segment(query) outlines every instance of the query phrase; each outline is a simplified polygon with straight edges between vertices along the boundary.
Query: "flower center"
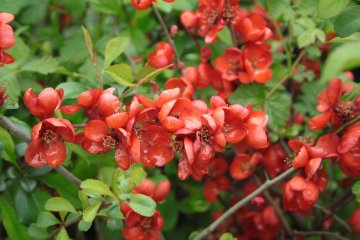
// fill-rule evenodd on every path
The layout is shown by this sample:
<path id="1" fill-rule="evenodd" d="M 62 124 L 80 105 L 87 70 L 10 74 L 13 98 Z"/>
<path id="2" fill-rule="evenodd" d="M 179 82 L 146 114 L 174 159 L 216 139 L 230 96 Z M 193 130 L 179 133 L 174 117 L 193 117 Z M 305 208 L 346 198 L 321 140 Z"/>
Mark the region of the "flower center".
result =
<path id="1" fill-rule="evenodd" d="M 150 217 L 145 217 L 141 222 L 141 226 L 143 230 L 146 230 L 151 229 L 152 225 L 152 218 Z"/>
<path id="2" fill-rule="evenodd" d="M 57 138 L 57 134 L 54 131 L 47 129 L 46 128 L 45 133 L 44 131 L 41 137 L 41 138 L 46 144 L 50 145 L 54 139 L 55 140 Z"/>
<path id="3" fill-rule="evenodd" d="M 178 140 L 175 140 L 172 144 L 173 150 L 176 152 L 182 152 L 183 148 L 184 150 L 184 145 L 182 141 Z"/>
<path id="4" fill-rule="evenodd" d="M 108 150 L 110 149 L 114 149 L 116 145 L 117 142 L 116 141 L 112 136 L 105 136 L 103 140 L 103 144 L 104 148 Z"/>
<path id="5" fill-rule="evenodd" d="M 197 134 L 200 139 L 201 143 L 205 144 L 209 144 L 211 143 L 213 138 L 209 130 L 203 127 L 202 129 L 201 127 L 201 129 L 197 131 Z"/>
<path id="6" fill-rule="evenodd" d="M 352 106 L 351 102 L 339 102 L 335 108 L 334 107 L 334 111 L 340 119 L 344 122 L 345 122 L 351 119 L 353 114 L 352 107 Z"/>

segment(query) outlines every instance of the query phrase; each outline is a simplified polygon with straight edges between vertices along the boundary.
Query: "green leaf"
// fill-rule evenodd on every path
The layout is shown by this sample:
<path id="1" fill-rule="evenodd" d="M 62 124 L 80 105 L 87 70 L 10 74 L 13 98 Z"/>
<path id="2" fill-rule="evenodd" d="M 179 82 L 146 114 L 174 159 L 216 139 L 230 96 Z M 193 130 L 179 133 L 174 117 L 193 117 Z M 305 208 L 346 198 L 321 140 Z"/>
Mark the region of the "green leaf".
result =
<path id="1" fill-rule="evenodd" d="M 102 203 L 101 201 L 100 201 L 88 206 L 84 209 L 83 214 L 83 220 L 86 222 L 91 223 L 95 218 L 100 207 Z"/>
<path id="2" fill-rule="evenodd" d="M 55 225 L 60 223 L 60 220 L 55 217 L 52 213 L 48 212 L 41 212 L 38 216 L 37 222 L 36 224 L 38 227 L 47 228 L 47 227 Z"/>
<path id="3" fill-rule="evenodd" d="M 1 217 L 2 223 L 9 238 L 9 239 L 13 239 L 15 240 L 19 239 L 24 240 L 30 240 L 29 236 L 28 235 L 26 227 L 24 226 L 20 223 L 15 211 L 13 207 L 7 203 L 5 199 L 1 197 L 0 200 Z"/>
<path id="4" fill-rule="evenodd" d="M 78 195 L 81 202 L 83 208 L 86 208 L 88 205 L 89 207 L 88 196 L 82 191 L 78 191 Z"/>
<path id="5" fill-rule="evenodd" d="M 85 232 L 89 230 L 92 224 L 92 220 L 91 222 L 87 222 L 83 220 L 81 220 L 78 225 L 78 229 L 81 231 Z"/>
<path id="6" fill-rule="evenodd" d="M 349 4 L 350 0 L 319 0 L 317 8 L 317 16 L 320 18 L 329 18 L 333 17 L 337 15 Z"/>
<path id="7" fill-rule="evenodd" d="M 70 99 L 77 98 L 79 95 L 81 93 L 87 90 L 88 90 L 85 85 L 77 82 L 64 82 L 60 84 L 55 88 L 58 89 L 63 88 L 64 90 L 64 99 Z"/>
<path id="8" fill-rule="evenodd" d="M 235 239 L 231 233 L 225 233 L 223 234 L 222 234 L 219 240 L 235 240 L 236 238 Z"/>
<path id="9" fill-rule="evenodd" d="M 0 142 L 2 142 L 3 146 L 2 151 L 2 155 L 4 159 L 14 164 L 16 164 L 16 162 L 15 147 L 14 142 L 10 134 L 4 129 L 0 127 Z"/>
<path id="10" fill-rule="evenodd" d="M 130 38 L 119 36 L 108 41 L 108 42 L 105 49 L 105 58 L 104 67 L 108 67 L 128 46 L 130 42 L 129 39 Z"/>
<path id="11" fill-rule="evenodd" d="M 269 13 L 272 18 L 278 19 L 291 9 L 290 2 L 290 0 L 267 0 L 266 2 Z"/>
<path id="12" fill-rule="evenodd" d="M 132 74 L 132 70 L 130 66 L 127 64 L 122 63 L 120 64 L 116 64 L 103 69 L 105 70 L 104 71 L 110 75 L 113 79 L 116 82 L 121 85 L 128 86 L 133 86 L 132 81 L 133 83 L 134 78 Z"/>
<path id="13" fill-rule="evenodd" d="M 66 230 L 63 226 L 57 235 L 55 240 L 70 240 L 70 239 Z"/>
<path id="14" fill-rule="evenodd" d="M 124 193 L 129 193 L 146 178 L 146 173 L 143 168 L 139 165 L 137 165 L 133 164 L 129 169 L 125 171 L 118 168 L 113 172 L 112 181 L 112 187 L 117 196 Z"/>
<path id="15" fill-rule="evenodd" d="M 283 90 L 276 90 L 270 95 L 266 98 L 264 106 L 264 110 L 269 117 L 269 125 L 271 129 L 277 132 L 281 130 L 285 127 L 285 123 L 290 117 L 291 98 L 288 92 Z"/>
<path id="16" fill-rule="evenodd" d="M 343 38 L 337 37 L 330 40 L 330 42 L 335 43 L 343 43 L 350 42 L 359 41 L 360 39 L 360 33 L 358 32 L 356 33 L 355 33 L 347 37 Z"/>
<path id="17" fill-rule="evenodd" d="M 50 235 L 46 230 L 46 229 L 38 227 L 35 223 L 31 223 L 28 229 L 28 233 L 30 237 L 37 239 L 45 239 L 50 237 Z"/>
<path id="18" fill-rule="evenodd" d="M 354 90 L 347 92 L 343 95 L 341 96 L 341 100 L 344 101 L 351 101 L 355 99 L 360 93 L 360 90 L 357 88 L 354 89 Z"/>
<path id="19" fill-rule="evenodd" d="M 120 210 L 119 206 L 120 205 L 116 204 L 112 206 L 111 206 L 107 213 L 107 216 L 111 219 L 124 219 L 124 216 Z"/>
<path id="20" fill-rule="evenodd" d="M 141 215 L 146 217 L 150 217 L 154 215 L 155 210 L 156 206 L 156 202 L 151 198 L 145 195 L 141 194 L 126 194 L 126 197 L 128 201 L 130 207 L 137 213 Z"/>
<path id="21" fill-rule="evenodd" d="M 68 212 L 76 212 L 76 210 L 71 203 L 67 200 L 61 197 L 53 197 L 46 202 L 45 207 L 44 205 L 45 210 L 50 211 L 61 212 L 59 211 Z"/>
<path id="22" fill-rule="evenodd" d="M 359 5 L 348 8 L 336 17 L 334 24 L 334 29 L 338 36 L 341 37 L 347 37 L 359 31 L 360 31 L 360 7 Z"/>
<path id="23" fill-rule="evenodd" d="M 265 89 L 263 85 L 252 83 L 253 84 L 240 85 L 232 94 L 229 98 L 229 102 L 233 104 L 240 104 L 244 106 L 248 104 L 254 105 L 258 105 L 262 106 L 264 99 L 266 95 Z"/>
<path id="24" fill-rule="evenodd" d="M 331 52 L 326 60 L 324 65 L 322 69 L 321 78 L 321 82 L 324 83 L 330 80 L 331 78 L 336 76 L 343 71 L 351 69 L 360 66 L 360 54 L 359 56 L 360 48 L 360 41 L 345 43 L 338 47 L 333 51 Z"/>
<path id="25" fill-rule="evenodd" d="M 300 49 L 301 48 L 302 48 L 309 45 L 313 43 L 315 43 L 317 34 L 317 29 L 310 29 L 300 34 L 297 38 L 297 43 Z"/>
<path id="26" fill-rule="evenodd" d="M 26 71 L 37 72 L 43 74 L 54 73 L 57 69 L 59 65 L 59 63 L 57 59 L 50 57 L 44 57 L 40 59 L 33 60 L 22 65 L 21 69 L 22 71 Z"/>
<path id="27" fill-rule="evenodd" d="M 89 54 L 92 61 L 96 60 L 95 59 L 95 54 L 93 46 L 93 42 L 92 42 L 90 34 L 87 29 L 83 26 L 82 25 L 82 29 L 85 41 L 88 51 Z"/>
<path id="28" fill-rule="evenodd" d="M 114 196 L 114 195 L 110 189 L 106 184 L 99 180 L 93 179 L 88 179 L 84 181 L 83 181 L 80 186 L 83 189 L 87 192 L 91 193 L 96 194 L 107 196 Z"/>
<path id="29" fill-rule="evenodd" d="M 352 193 L 356 196 L 356 200 L 359 204 L 360 202 L 360 181 L 357 181 L 357 183 L 356 181 L 352 187 Z"/>

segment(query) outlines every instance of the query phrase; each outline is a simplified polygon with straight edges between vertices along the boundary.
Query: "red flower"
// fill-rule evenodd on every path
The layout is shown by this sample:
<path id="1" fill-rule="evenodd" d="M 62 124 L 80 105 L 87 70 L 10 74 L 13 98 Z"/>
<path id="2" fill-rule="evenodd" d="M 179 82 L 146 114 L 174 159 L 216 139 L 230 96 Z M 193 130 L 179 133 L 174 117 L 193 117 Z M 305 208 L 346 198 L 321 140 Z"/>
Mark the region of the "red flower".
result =
<path id="1" fill-rule="evenodd" d="M 352 105 L 351 102 L 346 102 L 340 101 L 340 98 L 343 93 L 343 87 L 342 83 L 340 79 L 335 79 L 330 81 L 327 88 L 318 94 L 317 110 L 322 113 L 310 119 L 309 124 L 309 128 L 313 130 L 317 130 L 322 129 L 330 122 L 332 123 L 333 127 L 337 127 L 343 123 L 351 119 L 353 115 L 351 108 Z"/>
<path id="2" fill-rule="evenodd" d="M 12 56 L 11 55 L 4 52 L 0 49 L 0 67 L 6 64 L 10 64 L 14 62 L 14 60 Z"/>
<path id="3" fill-rule="evenodd" d="M 5 96 L 6 88 L 5 86 L 0 86 L 0 109 L 1 107 L 4 103 L 5 101 L 8 97 L 9 96 Z"/>
<path id="4" fill-rule="evenodd" d="M 360 176 L 360 150 L 359 146 L 360 144 L 359 140 L 360 136 L 360 123 L 357 122 L 346 129 L 342 137 L 341 138 L 340 143 L 338 147 L 338 150 L 340 154 L 340 168 L 346 175 L 351 176 Z"/>
<path id="5" fill-rule="evenodd" d="M 360 209 L 356 209 L 356 210 L 352 212 L 351 219 L 350 217 L 349 223 L 354 231 L 358 233 L 360 233 Z"/>
<path id="6" fill-rule="evenodd" d="M 56 90 L 52 88 L 45 88 L 45 89 L 41 91 L 41 93 L 37 95 L 33 92 L 32 88 L 30 88 L 25 92 L 24 97 L 24 103 L 28 109 L 32 114 L 40 119 L 44 119 L 47 118 L 52 117 L 55 111 L 58 110 L 62 102 L 64 93 L 63 89 L 60 89 Z"/>
<path id="7" fill-rule="evenodd" d="M 153 0 L 131 0 L 131 4 L 136 8 L 140 10 L 144 10 L 150 7 L 153 2 L 156 2 Z"/>
<path id="8" fill-rule="evenodd" d="M 123 207 L 122 205 L 121 209 L 125 217 L 125 226 L 122 231 L 123 237 L 128 240 L 161 240 L 159 233 L 161 231 L 164 222 L 163 219 L 157 210 L 152 217 L 146 217 L 142 216 L 134 211 L 128 207 Z M 126 204 L 121 204 L 124 205 Z"/>
<path id="9" fill-rule="evenodd" d="M 256 169 L 257 165 L 261 162 L 262 155 L 258 153 L 255 153 L 251 155 L 242 153 L 239 153 L 234 159 L 231 163 L 230 165 L 230 169 L 229 170 L 232 177 L 233 178 L 237 180 L 241 180 L 247 178 L 253 174 Z"/>
<path id="10" fill-rule="evenodd" d="M 48 165 L 54 168 L 58 167 L 65 161 L 66 157 L 66 149 L 64 141 L 73 142 L 74 140 L 74 130 L 70 122 L 64 119 L 48 118 L 39 123 L 33 127 L 31 137 L 31 142 L 28 146 L 25 152 L 25 161 L 31 166 L 37 168 L 42 167 Z"/>
<path id="11" fill-rule="evenodd" d="M 185 98 L 192 98 L 194 93 L 194 88 L 190 82 L 190 81 L 185 78 L 170 78 L 172 79 L 168 79 L 165 85 L 165 89 L 172 89 L 177 88 L 181 89 L 181 96 Z"/>
<path id="12" fill-rule="evenodd" d="M 151 67 L 158 68 L 162 68 L 167 66 L 173 63 L 174 59 L 174 52 L 172 47 L 170 44 L 163 42 L 161 42 L 157 44 L 156 49 L 155 51 L 150 53 L 148 59 L 148 63 Z"/>
<path id="13" fill-rule="evenodd" d="M 286 183 L 284 192 L 283 196 L 284 206 L 286 210 L 293 211 L 305 211 L 309 209 L 314 205 L 317 200 L 319 195 L 319 191 L 318 186 L 313 183 L 313 182 L 309 180 L 305 180 L 302 176 L 296 176 Z"/>
<path id="14" fill-rule="evenodd" d="M 253 13 L 250 13 L 250 14 L 243 10 L 245 12 L 241 13 L 248 16 L 242 16 L 234 25 L 234 30 L 238 33 L 239 37 L 242 42 L 263 42 L 267 40 L 272 36 L 272 32 L 271 31 L 266 25 L 267 25 L 265 19 L 261 16 L 257 14 Z"/>
<path id="15" fill-rule="evenodd" d="M 150 197 L 155 201 L 159 203 L 165 200 L 167 196 L 170 191 L 171 184 L 169 180 L 165 180 L 161 181 L 156 185 L 150 180 L 146 179 L 132 191 L 132 193 L 137 194 L 141 194 L 146 195 Z"/>
<path id="16" fill-rule="evenodd" d="M 11 22 L 14 18 L 14 16 L 12 14 L 8 13 L 0 13 L 0 50 L 5 50 L 10 48 L 14 46 L 15 42 L 14 33 L 12 27 L 7 23 Z"/>

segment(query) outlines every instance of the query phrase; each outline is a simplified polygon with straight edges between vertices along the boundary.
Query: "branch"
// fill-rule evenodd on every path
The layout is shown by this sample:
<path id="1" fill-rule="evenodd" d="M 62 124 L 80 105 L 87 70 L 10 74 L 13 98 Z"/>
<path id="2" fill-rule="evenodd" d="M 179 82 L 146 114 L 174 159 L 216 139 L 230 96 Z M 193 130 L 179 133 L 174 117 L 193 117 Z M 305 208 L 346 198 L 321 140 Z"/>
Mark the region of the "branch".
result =
<path id="1" fill-rule="evenodd" d="M 271 180 L 267 180 L 263 185 L 253 192 L 238 202 L 230 208 L 219 218 L 202 231 L 200 233 L 194 240 L 199 240 L 204 239 L 207 235 L 211 233 L 228 218 L 242 207 L 244 206 L 254 198 L 262 193 L 270 187 L 275 184 L 281 181 L 296 171 L 295 169 L 291 168 L 285 172 L 275 178 Z"/>
<path id="2" fill-rule="evenodd" d="M 3 116 L 1 117 L 0 118 L 0 126 L 1 126 L 8 130 L 10 133 L 15 135 L 21 139 L 28 144 L 31 142 L 31 139 L 22 131 L 7 118 Z M 54 169 L 61 174 L 66 178 L 78 186 L 81 184 L 81 180 L 80 180 L 65 168 L 62 166 Z"/>
<path id="3" fill-rule="evenodd" d="M 152 8 L 167 38 L 169 43 L 172 47 L 174 52 L 175 58 L 175 66 L 178 71 L 180 71 L 180 65 L 179 67 L 180 59 L 179 54 L 178 54 L 176 49 L 175 44 L 172 37 L 171 36 L 163 19 L 155 4 L 152 4 Z"/>
<path id="4" fill-rule="evenodd" d="M 347 238 L 342 236 L 338 233 L 334 232 L 320 231 L 294 231 L 293 233 L 294 235 L 307 236 L 325 236 L 334 237 L 341 240 L 350 240 Z"/>
<path id="5" fill-rule="evenodd" d="M 351 232 L 351 228 L 348 223 L 341 218 L 335 214 L 333 212 L 333 215 L 334 221 L 338 222 L 341 225 L 349 232 Z M 315 204 L 314 207 L 315 208 L 321 211 L 326 214 L 331 214 L 331 211 L 328 209 L 318 204 Z"/>

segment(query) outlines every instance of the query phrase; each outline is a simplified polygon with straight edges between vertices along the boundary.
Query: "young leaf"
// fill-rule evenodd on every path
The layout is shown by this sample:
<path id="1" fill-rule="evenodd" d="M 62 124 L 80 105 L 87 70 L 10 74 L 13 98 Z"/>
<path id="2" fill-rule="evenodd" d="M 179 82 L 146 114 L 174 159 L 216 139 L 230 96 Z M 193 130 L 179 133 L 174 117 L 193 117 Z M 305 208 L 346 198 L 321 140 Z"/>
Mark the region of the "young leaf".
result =
<path id="1" fill-rule="evenodd" d="M 106 46 L 105 51 L 105 58 L 104 67 L 108 67 L 128 46 L 130 41 L 129 42 L 129 38 L 120 36 L 109 40 L 109 41 Z"/>
<path id="2" fill-rule="evenodd" d="M 154 215 L 155 210 L 156 206 L 156 202 L 151 198 L 145 195 L 141 194 L 128 194 L 128 202 L 131 208 L 137 213 L 141 215 L 146 217 L 150 217 Z"/>
<path id="3" fill-rule="evenodd" d="M 47 227 L 55 225 L 60 223 L 59 219 L 56 218 L 52 213 L 48 212 L 41 212 L 38 216 L 38 217 L 36 225 L 37 226 L 41 228 L 47 228 Z"/>
<path id="4" fill-rule="evenodd" d="M 81 220 L 78 225 L 78 227 L 80 231 L 84 231 L 85 232 L 89 230 L 92 224 L 92 222 L 87 222 L 83 220 Z"/>
<path id="5" fill-rule="evenodd" d="M 2 155 L 4 159 L 14 164 L 16 164 L 15 147 L 14 142 L 11 136 L 8 131 L 7 131 L 2 128 L 0 128 L 0 141 L 3 145 L 1 146 L 3 146 L 1 150 L 2 150 Z"/>
<path id="6" fill-rule="evenodd" d="M 98 202 L 85 208 L 85 210 L 83 212 L 83 220 L 86 222 L 90 223 L 94 220 L 101 205 L 102 204 L 101 201 Z"/>
<path id="7" fill-rule="evenodd" d="M 112 196 L 114 195 L 108 186 L 104 183 L 99 180 L 93 179 L 87 179 L 81 183 L 80 187 L 88 192 L 90 192 L 94 194 L 97 194 L 107 196 Z"/>
<path id="8" fill-rule="evenodd" d="M 59 211 L 68 212 L 76 212 L 76 210 L 71 203 L 67 200 L 61 197 L 54 197 L 52 198 L 51 198 L 46 202 L 44 208 L 46 209 L 44 210 L 50 211 L 61 212 Z"/>
<path id="9" fill-rule="evenodd" d="M 110 75 L 113 79 L 116 82 L 121 85 L 128 86 L 133 86 L 132 81 L 133 83 L 134 78 L 132 74 L 132 71 L 131 67 L 127 64 L 122 63 L 120 64 L 116 64 L 108 67 L 103 70 Z"/>
<path id="10" fill-rule="evenodd" d="M 235 240 L 236 238 L 235 239 L 231 233 L 225 233 L 223 234 L 222 234 L 219 240 Z"/>
<path id="11" fill-rule="evenodd" d="M 93 62 L 95 59 L 95 55 L 93 45 L 90 34 L 89 33 L 87 29 L 83 26 L 82 25 L 82 29 L 85 40 L 86 45 L 91 59 Z"/>
<path id="12" fill-rule="evenodd" d="M 337 15 L 349 4 L 350 0 L 319 0 L 317 8 L 317 16 L 320 18 L 329 18 L 333 17 Z"/>
<path id="13" fill-rule="evenodd" d="M 70 240 L 70 239 L 66 230 L 63 226 L 57 235 L 55 240 Z"/>
<path id="14" fill-rule="evenodd" d="M 352 188 L 352 193 L 356 196 L 356 200 L 359 204 L 360 202 L 360 181 L 356 181 L 358 182 L 355 182 Z"/>
<path id="15" fill-rule="evenodd" d="M 336 17 L 334 24 L 334 29 L 338 36 L 343 38 L 351 35 L 359 31 L 360 31 L 360 7 L 359 5 L 348 8 Z"/>

